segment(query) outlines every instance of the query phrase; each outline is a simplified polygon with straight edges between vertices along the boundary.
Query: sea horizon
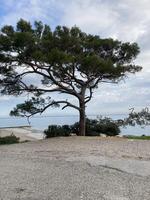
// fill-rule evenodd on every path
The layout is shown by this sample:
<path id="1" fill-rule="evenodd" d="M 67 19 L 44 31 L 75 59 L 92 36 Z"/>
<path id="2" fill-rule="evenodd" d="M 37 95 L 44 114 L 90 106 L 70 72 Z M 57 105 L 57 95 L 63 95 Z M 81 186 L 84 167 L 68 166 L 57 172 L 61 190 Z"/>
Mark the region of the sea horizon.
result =
<path id="1" fill-rule="evenodd" d="M 46 129 L 47 129 L 49 125 L 62 125 L 66 124 L 71 125 L 78 121 L 79 116 L 77 115 L 59 115 L 61 116 L 55 115 L 45 115 L 41 116 L 35 116 L 30 118 L 29 120 L 30 124 L 28 123 L 27 118 L 20 117 L 0 116 L 0 128 L 7 127 L 27 126 L 29 126 L 29 124 L 32 128 L 42 132 Z M 125 128 L 120 128 L 121 130 L 121 135 L 150 135 L 150 132 L 148 127 L 142 127 L 135 125 L 137 126 L 128 126 Z M 123 119 L 128 116 L 126 115 L 128 114 L 108 114 L 102 116 L 105 117 L 109 117 L 115 120 L 119 119 Z M 90 114 L 86 116 L 91 119 L 95 119 L 102 115 L 90 115 Z"/>

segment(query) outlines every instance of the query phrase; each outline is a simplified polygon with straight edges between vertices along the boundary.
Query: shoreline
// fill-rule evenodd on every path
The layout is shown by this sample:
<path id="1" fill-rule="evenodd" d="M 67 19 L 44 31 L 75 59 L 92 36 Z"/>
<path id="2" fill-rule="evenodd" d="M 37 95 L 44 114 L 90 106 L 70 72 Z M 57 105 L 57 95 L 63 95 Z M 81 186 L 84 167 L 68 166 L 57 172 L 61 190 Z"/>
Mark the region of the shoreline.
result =
<path id="1" fill-rule="evenodd" d="M 20 141 L 24 141 L 27 140 L 31 141 L 35 141 L 39 140 L 44 139 L 44 133 L 43 135 L 42 131 L 34 129 L 33 130 L 31 126 L 17 126 L 15 127 L 6 127 L 0 128 L 0 137 L 3 137 L 8 136 L 12 134 L 16 135 L 15 136 L 20 138 Z"/>
<path id="2" fill-rule="evenodd" d="M 0 131 L 2 129 L 8 129 L 13 128 L 11 129 L 16 128 L 32 128 L 32 126 L 29 126 L 25 125 L 27 126 L 21 125 L 23 126 L 10 126 L 0 127 Z"/>

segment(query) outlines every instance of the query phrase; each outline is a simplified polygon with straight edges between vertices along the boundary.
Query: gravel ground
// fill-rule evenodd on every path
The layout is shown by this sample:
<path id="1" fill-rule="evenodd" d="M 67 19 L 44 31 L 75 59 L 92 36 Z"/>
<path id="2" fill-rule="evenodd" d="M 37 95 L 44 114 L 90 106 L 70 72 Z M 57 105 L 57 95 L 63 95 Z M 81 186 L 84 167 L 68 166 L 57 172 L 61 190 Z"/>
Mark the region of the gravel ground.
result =
<path id="1" fill-rule="evenodd" d="M 70 137 L 68 138 L 55 138 L 47 140 L 35 141 L 27 143 L 4 146 L 0 146 L 0 200 L 150 200 L 150 141 L 143 141 L 137 140 L 133 141 L 119 138 L 96 138 Z"/>

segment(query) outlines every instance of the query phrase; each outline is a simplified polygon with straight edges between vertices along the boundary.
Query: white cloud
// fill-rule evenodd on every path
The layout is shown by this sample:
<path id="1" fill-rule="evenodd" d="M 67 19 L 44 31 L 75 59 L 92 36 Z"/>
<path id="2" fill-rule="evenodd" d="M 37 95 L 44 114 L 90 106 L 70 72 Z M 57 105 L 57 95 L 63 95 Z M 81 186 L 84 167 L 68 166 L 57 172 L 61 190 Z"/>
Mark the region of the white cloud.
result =
<path id="1" fill-rule="evenodd" d="M 10 97 L 8 96 L 0 96 L 0 102 L 9 101 L 10 99 Z"/>
<path id="2" fill-rule="evenodd" d="M 118 13 L 110 8 L 106 7 L 108 6 L 106 5 L 100 1 L 88 1 L 82 0 L 84 1 L 73 1 L 70 5 L 69 4 L 65 10 L 64 15 L 62 18 L 61 23 L 70 26 L 76 25 L 82 28 L 82 30 L 95 34 L 100 34 L 100 32 L 104 34 L 104 33 L 107 29 L 107 33 L 105 33 L 106 35 L 110 34 L 111 35 L 115 33 L 112 33 L 112 31 L 115 27 L 114 21 L 117 21 L 118 17 Z"/>
<path id="3" fill-rule="evenodd" d="M 4 24 L 14 24 L 21 18 L 32 21 L 37 20 L 43 20 L 48 16 L 46 16 L 48 9 L 48 8 L 50 5 L 51 0 L 50 1 L 46 1 L 42 2 L 41 0 L 26 0 L 18 1 L 14 0 L 11 0 L 4 2 L 4 4 L 8 10 L 9 11 L 6 15 L 2 17 L 2 19 L 1 23 Z M 47 10 L 46 8 L 47 6 Z"/>

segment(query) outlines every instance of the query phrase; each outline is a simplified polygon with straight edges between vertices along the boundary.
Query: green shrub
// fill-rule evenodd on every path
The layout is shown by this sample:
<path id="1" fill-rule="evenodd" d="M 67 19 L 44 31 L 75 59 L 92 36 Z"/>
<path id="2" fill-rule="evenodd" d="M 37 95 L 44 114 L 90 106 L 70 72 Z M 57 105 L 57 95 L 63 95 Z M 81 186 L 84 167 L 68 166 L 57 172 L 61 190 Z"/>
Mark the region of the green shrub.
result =
<path id="1" fill-rule="evenodd" d="M 99 136 L 102 132 L 102 134 L 106 134 L 108 136 L 114 136 L 119 134 L 120 133 L 120 129 L 118 125 L 112 120 L 109 118 L 101 118 L 97 120 L 87 119 L 86 120 L 86 136 Z M 71 128 L 72 132 L 77 133 L 75 134 L 79 135 L 79 124 L 78 122 L 71 126 Z"/>
<path id="2" fill-rule="evenodd" d="M 9 144 L 19 143 L 20 138 L 19 138 L 12 134 L 13 135 L 2 137 L 0 137 L 0 145 Z"/>
<path id="3" fill-rule="evenodd" d="M 74 124 L 70 126 L 71 132 L 71 133 L 75 133 L 75 134 L 79 135 L 79 122 L 78 122 L 74 123 Z"/>
<path id="4" fill-rule="evenodd" d="M 150 140 L 150 136 L 143 135 L 139 136 L 133 135 L 125 135 L 124 138 L 131 139 L 145 140 Z"/>
<path id="5" fill-rule="evenodd" d="M 114 123 L 112 122 L 108 122 L 110 123 L 104 124 L 102 123 L 98 124 L 96 128 L 97 128 L 97 132 L 104 134 L 106 134 L 108 136 L 115 136 L 119 134 L 120 132 L 120 130 L 118 126 Z"/>
<path id="6" fill-rule="evenodd" d="M 50 125 L 47 130 L 44 131 L 44 133 L 46 136 L 46 138 L 57 137 L 62 137 L 60 136 L 66 137 L 64 136 L 69 136 L 71 132 L 70 126 L 68 125 L 59 126 L 55 125 Z"/>
<path id="7" fill-rule="evenodd" d="M 103 118 L 96 120 L 86 119 L 86 136 L 99 136 L 102 132 L 102 134 L 106 134 L 108 136 L 114 136 L 119 134 L 120 133 L 120 129 L 118 125 L 114 121 L 109 118 Z M 65 136 L 69 136 L 71 132 L 72 133 L 77 133 L 75 134 L 79 135 L 79 122 L 77 122 L 70 126 L 68 125 L 59 126 L 57 125 L 50 125 L 47 130 L 44 131 L 44 133 L 46 136 L 46 138 L 55 137 Z"/>

